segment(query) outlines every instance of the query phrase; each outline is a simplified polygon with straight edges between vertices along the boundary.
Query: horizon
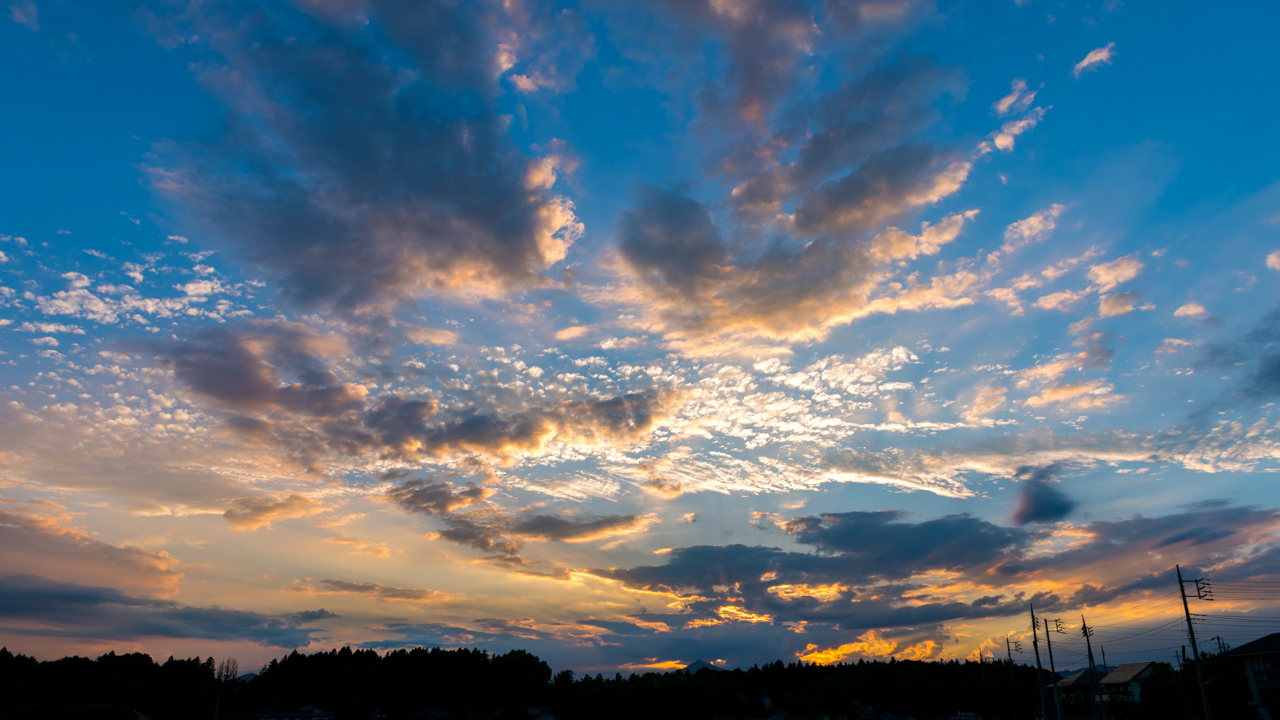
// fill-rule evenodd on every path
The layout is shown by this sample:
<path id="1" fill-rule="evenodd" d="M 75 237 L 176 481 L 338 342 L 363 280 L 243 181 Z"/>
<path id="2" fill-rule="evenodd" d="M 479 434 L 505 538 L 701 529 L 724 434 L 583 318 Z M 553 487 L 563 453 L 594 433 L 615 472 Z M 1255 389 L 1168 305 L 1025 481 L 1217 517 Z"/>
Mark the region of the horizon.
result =
<path id="1" fill-rule="evenodd" d="M 429 646 L 528 650 L 559 671 L 644 673 L 702 660 L 748 668 L 755 653 L 803 663 L 992 658 L 1049 667 L 1083 665 L 1082 615 L 1112 662 L 1168 661 L 1188 639 L 1175 566 L 1180 566 L 1201 652 L 1246 643 L 1276 628 L 1280 569 L 1280 149 L 1270 122 L 1280 109 L 1275 5 L 1208 14 L 1190 3 L 1097 2 L 1078 7 L 1028 0 L 971 7 L 954 0 L 702 0 L 688 2 L 315 0 L 101 3 L 8 0 L 0 19 L 0 92 L 5 98 L 0 215 L 0 645 L 40 658 L 125 652 L 230 658 L 253 668 L 289 652 Z"/>

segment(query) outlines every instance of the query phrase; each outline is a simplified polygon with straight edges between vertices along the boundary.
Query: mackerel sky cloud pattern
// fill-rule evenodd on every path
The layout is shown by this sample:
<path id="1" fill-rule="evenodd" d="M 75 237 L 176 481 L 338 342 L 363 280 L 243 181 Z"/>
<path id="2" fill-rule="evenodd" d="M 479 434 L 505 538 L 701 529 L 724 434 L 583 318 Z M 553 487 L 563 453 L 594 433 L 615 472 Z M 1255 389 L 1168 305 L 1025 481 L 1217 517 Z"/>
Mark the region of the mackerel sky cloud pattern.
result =
<path id="1" fill-rule="evenodd" d="M 1 90 L 22 110 L 4 116 L 0 281 L 0 645 L 45 657 L 123 649 L 236 657 L 248 668 L 290 649 L 435 645 L 531 650 L 559 669 L 600 672 L 691 663 L 971 658 L 1024 631 L 1026 607 L 1072 615 L 1128 612 L 1171 590 L 1173 564 L 1226 579 L 1273 581 L 1280 564 L 1280 419 L 1279 150 L 1264 119 L 1278 112 L 1271 6 L 1217 18 L 1180 3 L 1157 15 L 1116 2 L 1081 8 L 911 0 L 803 0 L 419 2 L 375 0 L 98 4 L 19 0 L 0 19 Z M 1242 625 L 1277 609 L 1259 598 L 1217 599 Z M 1144 660 L 1157 640 L 1107 650 L 1121 661 Z"/>

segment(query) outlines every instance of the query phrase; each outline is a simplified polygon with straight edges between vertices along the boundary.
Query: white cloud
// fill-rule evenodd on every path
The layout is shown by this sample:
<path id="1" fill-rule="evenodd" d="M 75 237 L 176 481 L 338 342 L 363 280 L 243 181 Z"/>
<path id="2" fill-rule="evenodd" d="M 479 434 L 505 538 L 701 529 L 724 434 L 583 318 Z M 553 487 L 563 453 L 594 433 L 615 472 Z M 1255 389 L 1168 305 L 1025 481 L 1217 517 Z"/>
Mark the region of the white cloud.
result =
<path id="1" fill-rule="evenodd" d="M 1060 310 L 1064 311 L 1072 306 L 1088 295 L 1089 289 L 1076 291 L 1066 290 L 1039 297 L 1033 306 L 1043 309 Z"/>
<path id="2" fill-rule="evenodd" d="M 1093 50 L 1086 55 L 1087 56 L 1074 66 L 1073 75 L 1078 78 L 1084 72 L 1102 64 L 1110 64 L 1114 56 L 1114 47 L 1115 43 L 1111 42 L 1104 46 Z"/>
<path id="3" fill-rule="evenodd" d="M 457 342 L 458 336 L 456 332 L 450 330 L 422 327 L 410 327 L 405 330 L 406 337 L 411 341 L 417 344 L 451 345 Z"/>
<path id="4" fill-rule="evenodd" d="M 1105 318 L 1127 314 L 1133 311 L 1139 296 L 1135 293 L 1127 292 L 1111 295 L 1103 295 L 1100 300 L 1099 309 L 1099 316 Z"/>
<path id="5" fill-rule="evenodd" d="M 1119 396 L 1110 394 L 1114 387 L 1099 380 L 1092 380 L 1076 383 L 1056 384 L 1043 389 L 1036 395 L 1024 402 L 1029 408 L 1041 407 L 1054 403 L 1061 403 L 1073 409 L 1082 409 L 1104 407 L 1118 400 Z"/>
<path id="6" fill-rule="evenodd" d="M 1020 78 L 1012 81 L 1010 93 L 993 104 L 992 107 L 999 116 L 1003 116 L 1023 111 L 1033 103 L 1037 91 L 1026 92 L 1027 84 L 1025 80 Z"/>
<path id="7" fill-rule="evenodd" d="M 1043 243 L 1051 236 L 1056 227 L 1056 219 L 1065 211 L 1066 207 L 1060 204 L 1053 204 L 1049 208 L 1039 211 L 1028 217 L 1010 224 L 1004 234 L 1005 242 L 1001 249 L 1002 252 L 1009 253 L 1035 243 Z"/>
<path id="8" fill-rule="evenodd" d="M 1271 269 L 1280 271 L 1280 250 L 1276 250 L 1267 255 L 1266 260 L 1266 266 Z"/>
<path id="9" fill-rule="evenodd" d="M 1156 350 L 1156 354 L 1169 354 L 1176 353 L 1186 348 L 1190 347 L 1195 343 L 1179 338 L 1166 338 L 1163 342 L 1162 346 Z"/>
<path id="10" fill-rule="evenodd" d="M 26 322 L 16 328 L 17 331 L 47 334 L 62 333 L 67 333 L 81 335 L 85 334 L 84 329 L 77 326 L 54 323 L 39 323 Z"/>
<path id="11" fill-rule="evenodd" d="M 1097 291 L 1106 292 L 1125 282 L 1134 279 L 1145 266 L 1137 258 L 1137 254 L 1132 254 L 1113 261 L 1092 266 L 1089 270 L 1088 275 L 1091 281 L 1097 285 Z"/>
<path id="12" fill-rule="evenodd" d="M 1203 306 L 1195 302 L 1190 302 L 1179 307 L 1174 313 L 1174 317 L 1195 317 L 1207 314 L 1207 311 Z"/>
<path id="13" fill-rule="evenodd" d="M 1047 111 L 1043 108 L 1036 108 L 1020 119 L 1007 122 L 993 135 L 993 141 L 996 147 L 1005 152 L 1013 151 L 1015 144 L 1015 137 L 1035 127 Z"/>

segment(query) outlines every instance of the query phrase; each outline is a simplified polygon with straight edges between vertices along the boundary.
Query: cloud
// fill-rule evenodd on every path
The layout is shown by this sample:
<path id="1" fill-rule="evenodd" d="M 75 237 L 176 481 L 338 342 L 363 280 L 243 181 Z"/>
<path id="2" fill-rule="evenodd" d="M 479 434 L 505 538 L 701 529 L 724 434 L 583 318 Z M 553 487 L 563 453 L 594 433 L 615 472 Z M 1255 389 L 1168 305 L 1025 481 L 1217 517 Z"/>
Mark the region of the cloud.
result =
<path id="1" fill-rule="evenodd" d="M 563 341 L 572 340 L 587 334 L 591 329 L 587 326 L 579 325 L 565 328 L 556 332 L 554 335 L 555 339 Z"/>
<path id="2" fill-rule="evenodd" d="M 9 13 L 11 18 L 14 22 L 24 26 L 33 31 L 40 31 L 38 7 L 33 0 L 17 0 L 9 4 Z"/>
<path id="3" fill-rule="evenodd" d="M 1189 302 L 1177 308 L 1174 313 L 1174 317 L 1197 317 L 1207 314 L 1207 310 L 1201 304 L 1194 302 Z"/>
<path id="4" fill-rule="evenodd" d="M 423 327 L 410 327 L 405 329 L 405 336 L 411 341 L 418 344 L 451 345 L 457 343 L 458 335 L 455 331 Z"/>
<path id="5" fill-rule="evenodd" d="M 426 602 L 438 599 L 439 595 L 438 591 L 423 589 L 390 587 L 377 583 L 356 583 L 332 579 L 312 581 L 308 578 L 297 582 L 289 590 L 307 595 L 324 594 L 350 594 L 367 596 L 377 600 L 392 601 Z"/>
<path id="6" fill-rule="evenodd" d="M 724 3 L 713 0 L 664 0 L 655 5 L 670 14 L 674 26 L 659 31 L 658 37 L 646 38 L 650 44 L 661 44 L 677 41 L 672 55 L 677 56 L 685 52 L 689 41 L 697 42 L 708 36 L 715 39 L 727 56 L 728 66 L 723 88 L 713 85 L 705 89 L 708 95 L 728 94 L 727 103 L 737 120 L 757 127 L 768 119 L 781 96 L 794 86 L 796 65 L 810 49 L 819 32 L 809 4 L 801 2 L 752 3 L 748 4 Z M 719 104 L 708 103 L 710 111 Z"/>
<path id="7" fill-rule="evenodd" d="M 1052 523 L 1063 519 L 1075 509 L 1076 503 L 1049 482 L 1062 467 L 1056 464 L 1044 468 L 1032 469 L 1024 469 L 1023 475 L 1028 475 L 1021 484 L 1019 504 L 1013 515 L 1013 522 L 1020 526 L 1030 523 Z"/>
<path id="8" fill-rule="evenodd" d="M 408 481 L 387 493 L 386 498 L 407 511 L 433 515 L 443 515 L 462 509 L 480 505 L 497 492 L 491 488 L 476 485 L 470 482 L 458 489 L 450 482 L 434 482 L 422 479 Z"/>
<path id="9" fill-rule="evenodd" d="M 1027 92 L 1027 82 L 1023 79 L 1014 79 L 1011 84 L 1011 92 L 993 104 L 992 108 L 999 116 L 1003 116 L 1024 111 L 1032 104 L 1037 93 L 1036 91 Z"/>
<path id="10" fill-rule="evenodd" d="M 166 553 L 127 545 L 120 547 L 97 540 L 87 533 L 68 526 L 73 516 L 62 507 L 46 501 L 21 501 L 0 497 L 0 567 L 13 574 L 45 574 L 62 581 L 110 584 L 147 596 L 164 598 L 174 595 L 183 576 L 177 560 Z"/>
<path id="11" fill-rule="evenodd" d="M 222 514 L 232 527 L 238 530 L 256 530 L 270 527 L 273 522 L 302 517 L 322 512 L 324 508 L 312 500 L 297 494 L 293 494 L 281 499 L 262 497 L 241 498 L 234 501 L 232 506 Z"/>
<path id="12" fill-rule="evenodd" d="M 432 396 L 385 391 L 374 397 L 368 385 L 345 380 L 361 365 L 340 336 L 323 334 L 297 324 L 273 322 L 199 332 L 183 342 L 135 342 L 130 346 L 155 354 L 159 365 L 172 371 L 174 378 L 220 417 L 224 428 L 244 442 L 280 447 L 308 467 L 316 467 L 327 457 L 375 454 L 400 460 L 464 454 L 502 462 L 543 453 L 550 447 L 569 445 L 584 448 L 602 448 L 640 444 L 681 405 L 681 393 L 670 389 L 650 389 L 591 399 L 565 399 L 511 413 L 497 407 L 454 405 L 444 410 Z"/>
<path id="13" fill-rule="evenodd" d="M 955 153 L 922 144 L 890 148 L 869 159 L 853 172 L 837 180 L 821 185 L 802 199 L 795 212 L 796 229 L 805 234 L 816 234 L 833 231 L 865 231 L 892 220 L 908 211 L 933 204 L 957 191 L 968 177 L 972 164 Z"/>
<path id="14" fill-rule="evenodd" d="M 870 630 L 860 635 L 857 642 L 843 644 L 837 647 L 824 650 L 820 650 L 818 645 L 814 644 L 807 645 L 805 654 L 799 656 L 802 661 L 819 664 L 833 664 L 854 655 L 864 657 L 877 658 L 890 657 L 896 654 L 897 643 L 885 639 L 879 631 Z"/>
<path id="15" fill-rule="evenodd" d="M 932 657 L 943 638 L 905 634 L 901 631 L 926 625 L 1025 614 L 1027 601 L 1042 610 L 1069 611 L 1083 604 L 1096 605 L 1126 598 L 1149 599 L 1150 591 L 1167 587 L 1173 564 L 1152 566 L 1152 561 L 1175 551 L 1185 564 L 1212 560 L 1228 567 L 1214 569 L 1215 578 L 1234 573 L 1230 568 L 1245 547 L 1275 548 L 1275 512 L 1210 500 L 1162 517 L 1132 517 L 1034 529 L 1003 527 L 961 514 L 915 523 L 901 521 L 903 513 L 835 513 L 780 522 L 801 543 L 813 543 L 819 554 L 791 552 L 769 547 L 738 545 L 673 548 L 663 552 L 664 565 L 591 570 L 591 574 L 618 582 L 634 590 L 665 596 L 681 614 L 661 616 L 669 627 L 679 617 L 688 631 L 717 626 L 727 618 L 756 618 L 789 628 L 859 635 L 869 646 L 837 646 L 825 651 L 812 643 L 797 653 L 825 663 L 854 654 Z M 1019 467 L 1024 488 L 1022 513 L 1028 523 L 1055 523 L 1073 509 L 1073 503 L 1049 484 L 1062 467 L 1051 464 Z M 1039 590 L 1047 582 L 1082 588 L 1068 596 Z M 895 643 L 885 636 L 912 639 Z"/>
<path id="16" fill-rule="evenodd" d="M 1004 243 L 1001 249 L 1001 253 L 1010 253 L 1035 243 L 1042 243 L 1051 237 L 1056 227 L 1056 219 L 1066 210 L 1066 206 L 1059 204 L 1053 204 L 1049 208 L 1039 211 L 1024 219 L 1015 222 L 1008 226 L 1004 234 Z"/>
<path id="17" fill-rule="evenodd" d="M 539 452 L 551 442 L 591 445 L 623 444 L 638 442 L 671 411 L 677 396 L 672 392 L 644 391 L 598 400 L 568 401 L 511 415 L 495 413 L 466 415 L 452 418 L 437 418 L 437 408 L 433 402 L 390 397 L 381 399 L 366 416 L 365 424 L 378 446 L 386 453 L 406 458 L 462 452 L 474 452 L 497 457 Z"/>
<path id="18" fill-rule="evenodd" d="M 951 306 L 972 302 L 963 296 L 975 279 L 961 274 L 874 297 L 893 270 L 892 263 L 934 254 L 957 237 L 977 211 L 953 214 L 934 224 L 923 224 L 919 236 L 891 227 L 862 240 L 825 238 L 797 248 L 775 246 L 761 256 L 739 262 L 731 257 L 729 245 L 712 222 L 706 207 L 689 198 L 654 188 L 645 189 L 640 207 L 623 216 L 620 271 L 631 286 L 622 299 L 635 306 L 646 306 L 646 326 L 691 350 L 753 338 L 789 341 L 823 338 L 830 328 L 868 314 Z"/>
<path id="19" fill-rule="evenodd" d="M 1065 311 L 1069 309 L 1089 294 L 1089 289 L 1076 291 L 1065 290 L 1041 296 L 1033 305 L 1038 308 Z"/>
<path id="20" fill-rule="evenodd" d="M 1127 292 L 1110 295 L 1101 295 L 1099 309 L 1099 317 L 1103 318 L 1119 316 L 1133 311 L 1136 304 L 1140 297 L 1138 293 Z"/>
<path id="21" fill-rule="evenodd" d="M 1273 348 L 1280 339 L 1280 307 L 1267 313 L 1258 324 L 1241 336 L 1231 341 L 1212 344 L 1206 347 L 1205 362 L 1214 367 L 1230 368 L 1247 367 L 1251 368 L 1244 378 L 1238 393 L 1252 401 L 1259 398 L 1280 396 L 1280 354 Z"/>
<path id="22" fill-rule="evenodd" d="M 1280 250 L 1271 252 L 1267 255 L 1265 263 L 1267 268 L 1280 271 Z"/>
<path id="23" fill-rule="evenodd" d="M 1057 403 L 1063 403 L 1075 409 L 1083 409 L 1104 407 L 1118 401 L 1121 397 L 1111 394 L 1113 386 L 1101 380 L 1080 381 L 1082 382 L 1053 384 L 1042 389 L 1024 402 L 1027 407 L 1037 408 Z"/>
<path id="24" fill-rule="evenodd" d="M 297 302 L 359 312 L 433 292 L 492 295 L 551 284 L 544 272 L 562 259 L 583 230 L 569 199 L 551 190 L 559 156 L 529 157 L 517 149 L 493 100 L 498 91 L 495 43 L 484 8 L 471 2 L 425 10 L 417 3 L 390 1 L 361 5 L 359 23 L 351 15 L 280 2 L 252 12 L 233 7 L 193 6 L 163 21 L 186 35 L 207 39 L 223 61 L 199 67 L 199 81 L 226 106 L 227 134 L 216 144 L 161 145 L 147 170 L 152 188 L 216 231 L 212 236 L 278 276 L 286 293 Z"/>
<path id="25" fill-rule="evenodd" d="M 363 405 L 367 390 L 361 385 L 340 382 L 328 366 L 328 358 L 347 352 L 346 341 L 338 335 L 323 335 L 297 323 L 258 322 L 238 331 L 214 329 L 194 333 L 185 341 L 170 343 L 137 343 L 138 348 L 156 353 L 159 365 L 172 371 L 176 379 L 198 395 L 228 409 L 263 412 L 282 410 L 316 416 L 340 415 Z"/>
<path id="26" fill-rule="evenodd" d="M 1016 137 L 1034 128 L 1044 116 L 1046 112 L 1046 108 L 1036 108 L 1019 119 L 1010 121 L 1003 124 L 1000 129 L 991 136 L 995 147 L 1004 152 L 1010 152 L 1015 148 Z"/>
<path id="27" fill-rule="evenodd" d="M 569 542 L 583 542 L 621 535 L 643 532 L 659 520 L 654 515 L 614 515 L 578 517 L 568 516 L 534 515 L 521 518 L 512 523 L 509 529 L 510 534 L 529 539 Z"/>
<path id="28" fill-rule="evenodd" d="M 1166 338 L 1163 342 L 1160 348 L 1155 351 L 1158 354 L 1172 354 L 1193 346 L 1195 343 L 1179 338 Z"/>
<path id="29" fill-rule="evenodd" d="M 1100 292 L 1107 292 L 1120 284 L 1133 279 L 1143 270 L 1144 266 L 1138 259 L 1138 255 L 1135 253 L 1112 261 L 1091 266 L 1088 272 L 1088 276 Z"/>
<path id="30" fill-rule="evenodd" d="M 1091 51 L 1079 62 L 1074 66 L 1073 71 L 1074 76 L 1078 78 L 1083 72 L 1097 69 L 1098 66 L 1105 64 L 1111 64 L 1114 56 L 1114 49 L 1115 43 L 1111 42 L 1104 46 Z"/>
<path id="31" fill-rule="evenodd" d="M 468 482 L 459 488 L 449 481 L 410 480 L 387 493 L 385 498 L 407 511 L 437 518 L 448 526 L 437 535 L 449 541 L 490 553 L 489 558 L 511 566 L 522 566 L 526 563 L 520 556 L 521 540 L 534 540 L 568 542 L 586 542 L 605 538 L 642 532 L 659 520 L 654 515 L 586 515 L 512 514 L 490 505 L 488 500 L 494 493 L 493 489 Z"/>
<path id="32" fill-rule="evenodd" d="M 1002 386 L 987 384 L 979 387 L 964 412 L 963 416 L 966 421 L 972 424 L 977 424 L 1003 407 L 1006 402 L 1006 389 Z"/>
<path id="33" fill-rule="evenodd" d="M 25 322 L 15 328 L 15 331 L 49 334 L 56 333 L 64 333 L 80 335 L 86 334 L 82 327 L 55 323 L 31 322 Z"/>
<path id="34" fill-rule="evenodd" d="M 169 601 L 141 599 L 129 596 L 113 588 L 55 581 L 34 575 L 11 575 L 0 578 L 0 618 L 21 624 L 3 628 L 9 634 L 42 637 L 80 638 L 117 642 L 136 642 L 144 638 L 194 638 L 210 640 L 247 640 L 267 647 L 294 648 L 309 645 L 318 628 L 307 626 L 313 621 L 334 616 L 325 610 L 276 615 L 211 607 L 182 606 Z"/>
<path id="35" fill-rule="evenodd" d="M 903 513 L 896 511 L 834 513 L 794 518 L 783 524 L 783 529 L 799 543 L 811 545 L 824 552 L 837 553 L 852 565 L 865 568 L 867 573 L 905 576 L 926 570 L 972 569 L 994 560 L 1025 540 L 1022 534 L 966 515 L 953 515 L 917 523 L 900 522 Z M 880 571 L 875 568 L 894 568 Z"/>

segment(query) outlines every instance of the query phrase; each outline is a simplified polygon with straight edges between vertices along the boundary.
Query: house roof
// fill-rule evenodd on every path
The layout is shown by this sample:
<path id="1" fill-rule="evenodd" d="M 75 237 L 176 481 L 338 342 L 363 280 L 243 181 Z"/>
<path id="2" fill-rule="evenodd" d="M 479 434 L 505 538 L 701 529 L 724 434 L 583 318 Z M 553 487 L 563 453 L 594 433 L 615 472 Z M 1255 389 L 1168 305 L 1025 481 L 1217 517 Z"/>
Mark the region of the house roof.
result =
<path id="1" fill-rule="evenodd" d="M 1100 684 L 1123 684 L 1132 682 L 1154 665 L 1154 661 L 1144 661 L 1146 662 L 1125 663 L 1118 666 L 1112 672 L 1101 678 Z"/>
<path id="2" fill-rule="evenodd" d="M 1091 671 L 1087 668 L 1070 675 L 1055 683 L 1060 688 L 1067 688 L 1077 686 L 1085 686 L 1092 685 L 1094 679 L 1100 679 L 1102 675 L 1101 671 L 1091 675 Z"/>
<path id="3" fill-rule="evenodd" d="M 1273 633 L 1250 642 L 1227 652 L 1226 656 L 1236 656 L 1234 657 L 1264 654 L 1280 653 L 1280 633 Z"/>

